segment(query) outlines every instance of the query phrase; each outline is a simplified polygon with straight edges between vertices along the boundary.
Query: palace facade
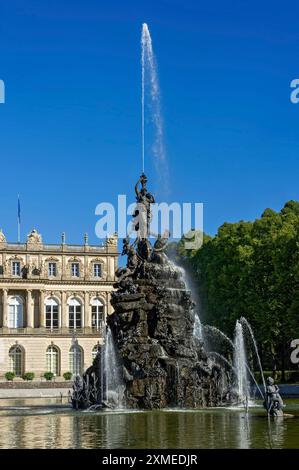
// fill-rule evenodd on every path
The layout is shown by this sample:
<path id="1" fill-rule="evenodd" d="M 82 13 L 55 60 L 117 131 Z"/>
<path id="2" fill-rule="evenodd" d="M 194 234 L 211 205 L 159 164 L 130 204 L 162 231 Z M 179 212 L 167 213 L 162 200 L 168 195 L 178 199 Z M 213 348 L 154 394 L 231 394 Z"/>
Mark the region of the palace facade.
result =
<path id="1" fill-rule="evenodd" d="M 101 246 L 90 246 L 86 234 L 83 245 L 70 245 L 65 243 L 64 233 L 60 245 L 43 244 L 41 235 L 34 229 L 28 236 L 25 244 L 7 242 L 4 234 L 0 230 L 0 378 L 10 371 L 21 377 L 27 372 L 33 372 L 36 378 L 42 378 L 45 372 L 51 372 L 58 377 L 67 372 L 74 374 L 80 373 L 91 364 L 101 340 L 106 316 L 113 312 L 110 302 L 118 256 L 116 235 L 110 238 Z"/>

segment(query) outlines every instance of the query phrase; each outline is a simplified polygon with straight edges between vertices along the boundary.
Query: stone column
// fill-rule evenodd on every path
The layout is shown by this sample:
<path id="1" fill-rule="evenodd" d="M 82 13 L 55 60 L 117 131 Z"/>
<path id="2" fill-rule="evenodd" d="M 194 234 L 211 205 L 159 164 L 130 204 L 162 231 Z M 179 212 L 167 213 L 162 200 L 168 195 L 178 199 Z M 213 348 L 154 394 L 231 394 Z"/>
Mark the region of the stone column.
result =
<path id="1" fill-rule="evenodd" d="M 85 292 L 84 295 L 84 303 L 85 321 L 85 327 L 90 328 L 91 328 L 91 309 L 89 303 L 89 292 Z"/>
<path id="2" fill-rule="evenodd" d="M 39 313 L 40 323 L 40 327 L 44 328 L 45 326 L 45 311 L 44 302 L 45 292 L 41 290 L 40 292 L 39 305 L 40 312 Z"/>
<path id="3" fill-rule="evenodd" d="M 111 257 L 111 273 L 110 271 L 111 276 L 111 280 L 114 281 L 115 279 L 115 258 L 113 257 Z"/>
<path id="4" fill-rule="evenodd" d="M 106 292 L 106 298 L 105 315 L 104 320 L 106 321 L 107 316 L 111 314 L 113 311 L 112 307 L 110 302 L 111 296 L 110 292 Z"/>
<path id="5" fill-rule="evenodd" d="M 61 291 L 61 327 L 63 328 L 67 328 L 68 326 L 68 318 L 66 300 L 66 293 L 65 291 Z"/>
<path id="6" fill-rule="evenodd" d="M 29 328 L 33 328 L 34 326 L 34 318 L 32 304 L 32 292 L 31 290 L 27 290 L 26 303 L 26 326 Z"/>
<path id="7" fill-rule="evenodd" d="M 85 300 L 82 306 L 81 304 L 81 328 L 84 328 L 85 326 Z M 82 297 L 83 296 L 83 292 L 80 292 L 80 296 L 78 297 Z"/>
<path id="8" fill-rule="evenodd" d="M 8 327 L 8 291 L 7 289 L 3 289 L 2 302 L 3 321 L 3 328 Z"/>
<path id="9" fill-rule="evenodd" d="M 62 255 L 61 268 L 61 279 L 64 279 L 65 277 L 65 255 Z M 64 243 L 62 246 L 62 251 L 64 248 Z"/>
<path id="10" fill-rule="evenodd" d="M 87 256 L 85 256 L 84 259 L 84 279 L 87 280 L 89 279 L 88 264 L 89 260 Z M 85 247 L 86 249 L 86 246 Z"/>

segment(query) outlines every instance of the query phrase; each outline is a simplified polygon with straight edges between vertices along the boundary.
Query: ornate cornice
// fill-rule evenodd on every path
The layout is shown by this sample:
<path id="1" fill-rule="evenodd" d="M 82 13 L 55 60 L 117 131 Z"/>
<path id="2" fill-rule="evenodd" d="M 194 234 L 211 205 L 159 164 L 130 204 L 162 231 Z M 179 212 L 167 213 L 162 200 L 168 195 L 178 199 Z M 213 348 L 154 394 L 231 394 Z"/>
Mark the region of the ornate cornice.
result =
<path id="1" fill-rule="evenodd" d="M 74 281 L 65 279 L 61 280 L 52 280 L 34 279 L 12 278 L 0 278 L 0 289 L 2 283 L 21 284 L 27 285 L 30 284 L 41 284 L 44 286 L 51 286 L 64 285 L 77 287 L 86 285 L 87 286 L 113 286 L 115 281 L 109 281 L 101 280 L 97 281 L 93 280 L 88 280 L 84 281 L 83 279 L 75 282 Z"/>

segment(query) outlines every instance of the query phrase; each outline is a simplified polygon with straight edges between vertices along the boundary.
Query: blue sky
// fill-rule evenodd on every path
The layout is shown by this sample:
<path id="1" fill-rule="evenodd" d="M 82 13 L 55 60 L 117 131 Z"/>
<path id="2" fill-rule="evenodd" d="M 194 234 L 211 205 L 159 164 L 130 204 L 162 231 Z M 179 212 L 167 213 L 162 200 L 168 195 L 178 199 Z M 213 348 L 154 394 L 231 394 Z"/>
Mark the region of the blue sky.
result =
<path id="1" fill-rule="evenodd" d="M 10 240 L 17 239 L 17 193 L 21 195 L 23 237 L 35 226 L 49 243 L 59 242 L 62 230 L 66 232 L 68 242 L 82 243 L 84 232 L 88 232 L 92 243 L 97 242 L 94 231 L 96 221 L 95 206 L 102 201 L 115 202 L 117 194 L 132 194 L 134 184 L 140 172 L 140 33 L 142 21 L 149 24 L 158 64 L 165 132 L 165 143 L 170 173 L 168 201 L 204 202 L 205 232 L 214 233 L 222 222 L 255 219 L 267 206 L 279 210 L 287 200 L 298 199 L 299 106 L 290 102 L 290 81 L 299 77 L 299 36 L 298 19 L 299 7 L 297 2 L 225 1 L 206 2 L 185 0 L 133 1 L 66 0 L 38 1 L 10 1 L 0 6 L 0 77 L 6 84 L 6 103 L 0 105 L 0 148 L 1 170 L 0 199 L 0 225 Z M 153 191 L 158 195 L 164 193 L 157 186 L 157 178 L 149 154 L 145 157 Z"/>

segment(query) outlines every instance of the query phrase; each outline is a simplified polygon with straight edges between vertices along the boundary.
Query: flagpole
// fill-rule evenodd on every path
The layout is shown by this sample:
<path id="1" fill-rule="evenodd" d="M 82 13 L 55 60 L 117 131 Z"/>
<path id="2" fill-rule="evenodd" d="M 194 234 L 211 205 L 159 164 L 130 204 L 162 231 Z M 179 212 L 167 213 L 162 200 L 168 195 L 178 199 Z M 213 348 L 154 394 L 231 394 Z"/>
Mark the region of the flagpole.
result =
<path id="1" fill-rule="evenodd" d="M 19 193 L 18 196 L 18 243 L 20 243 L 20 202 Z"/>

